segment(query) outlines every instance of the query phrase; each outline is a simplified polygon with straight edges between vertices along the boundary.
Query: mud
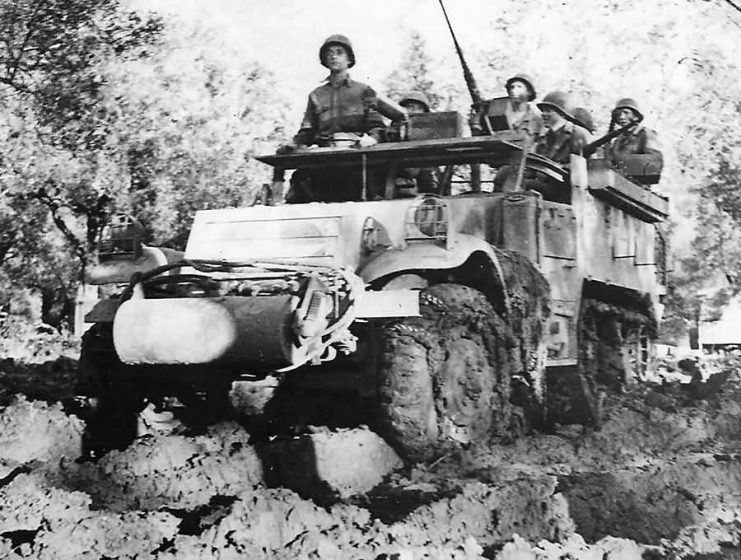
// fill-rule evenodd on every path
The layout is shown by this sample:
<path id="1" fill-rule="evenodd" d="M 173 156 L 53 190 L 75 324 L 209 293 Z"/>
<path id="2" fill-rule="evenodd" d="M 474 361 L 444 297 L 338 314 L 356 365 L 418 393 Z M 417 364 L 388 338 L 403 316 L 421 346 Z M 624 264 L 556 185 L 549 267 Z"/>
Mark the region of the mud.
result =
<path id="1" fill-rule="evenodd" d="M 313 558 L 606 559 L 736 559 L 741 557 L 741 376 L 735 368 L 693 384 L 643 385 L 605 400 L 606 419 L 600 431 L 574 426 L 559 426 L 550 434 L 532 435 L 507 444 L 495 441 L 453 452 L 430 464 L 404 464 L 369 428 L 317 429 L 289 440 L 257 441 L 237 422 L 222 423 L 195 437 L 176 433 L 143 436 L 125 451 L 111 452 L 97 462 L 78 463 L 83 423 L 53 398 L 64 391 L 56 388 L 47 402 L 19 396 L 0 410 L 0 558 L 81 558 Z"/>

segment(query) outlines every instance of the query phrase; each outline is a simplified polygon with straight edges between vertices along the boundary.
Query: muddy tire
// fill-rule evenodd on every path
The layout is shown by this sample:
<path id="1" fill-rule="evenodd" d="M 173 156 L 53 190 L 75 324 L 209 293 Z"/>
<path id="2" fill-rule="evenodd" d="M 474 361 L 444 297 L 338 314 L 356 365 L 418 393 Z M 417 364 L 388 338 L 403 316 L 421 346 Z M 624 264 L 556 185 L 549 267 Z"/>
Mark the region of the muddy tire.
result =
<path id="1" fill-rule="evenodd" d="M 87 397 L 89 404 L 84 411 L 85 428 L 82 453 L 83 458 L 95 459 L 114 449 L 124 449 L 136 438 L 138 415 L 144 405 L 135 371 L 120 362 L 113 346 L 111 329 L 100 325 L 95 325 L 83 335 L 78 370 L 77 394 Z"/>
<path id="2" fill-rule="evenodd" d="M 508 328 L 482 293 L 469 287 L 455 284 L 440 284 L 424 290 L 420 297 L 421 317 L 405 319 L 388 324 L 381 330 L 379 372 L 380 425 L 388 441 L 406 458 L 413 461 L 430 460 L 462 445 L 484 441 L 492 434 L 508 428 L 511 414 L 510 395 L 510 369 L 513 343 Z"/>
<path id="3" fill-rule="evenodd" d="M 593 299 L 585 298 L 582 303 L 578 326 L 579 365 L 553 376 L 549 381 L 549 407 L 553 421 L 560 423 L 579 423 L 599 428 L 603 420 L 603 400 L 608 392 L 618 393 L 635 380 L 645 376 L 651 360 L 654 332 L 650 318 L 637 311 Z"/>

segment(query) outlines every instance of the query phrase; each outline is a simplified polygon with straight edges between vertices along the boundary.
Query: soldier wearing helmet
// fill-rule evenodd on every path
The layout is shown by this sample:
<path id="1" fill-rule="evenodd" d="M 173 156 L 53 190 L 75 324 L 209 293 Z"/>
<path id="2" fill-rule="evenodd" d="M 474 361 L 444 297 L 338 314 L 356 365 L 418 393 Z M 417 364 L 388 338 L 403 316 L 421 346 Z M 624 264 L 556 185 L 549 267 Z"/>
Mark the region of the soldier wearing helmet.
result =
<path id="1" fill-rule="evenodd" d="M 319 50 L 319 62 L 331 72 L 323 83 L 310 93 L 302 122 L 292 143 L 280 147 L 277 152 L 283 154 L 313 145 L 329 146 L 352 143 L 361 147 L 368 147 L 378 142 L 385 127 L 384 119 L 377 110 L 378 96 L 371 86 L 351 79 L 348 70 L 355 65 L 355 54 L 351 43 L 345 35 L 333 34 L 325 40 Z M 290 188 L 286 196 L 286 202 L 295 203 L 318 201 L 331 202 L 335 201 L 362 200 L 362 171 L 355 168 L 319 168 L 311 170 L 298 169 L 292 176 Z M 382 181 L 375 169 L 369 169 L 367 176 L 369 195 L 380 190 Z"/>
<path id="2" fill-rule="evenodd" d="M 355 55 L 352 45 L 345 35 L 336 34 L 328 37 L 319 49 L 319 61 L 331 72 L 323 84 L 313 90 L 310 94 L 302 123 L 294 139 L 294 146 L 301 147 L 316 144 L 322 146 L 331 145 L 333 133 L 354 133 L 363 138 L 360 144 L 367 146 L 377 142 L 384 127 L 384 123 L 380 114 L 371 106 L 377 97 L 376 92 L 368 85 L 351 79 L 348 70 L 355 65 Z"/>
<path id="3" fill-rule="evenodd" d="M 571 154 L 581 154 L 582 149 L 589 143 L 589 134 L 584 128 L 576 126 L 573 122 L 573 103 L 569 94 L 561 91 L 555 91 L 547 94 L 538 106 L 542 114 L 545 129 L 545 133 L 537 138 L 534 150 L 536 153 L 563 165 L 569 165 Z M 523 188 L 539 191 L 544 199 L 556 202 L 567 203 L 570 198 L 570 190 L 564 184 L 544 175 L 540 175 L 531 170 L 525 170 L 523 177 Z M 514 187 L 515 175 L 512 171 L 512 167 L 508 166 L 498 172 L 495 181 L 495 190 L 509 191 Z"/>
<path id="4" fill-rule="evenodd" d="M 430 103 L 428 98 L 424 93 L 417 91 L 412 91 L 402 95 L 399 104 L 402 107 L 407 110 L 409 114 L 427 113 L 430 112 Z"/>
<path id="5" fill-rule="evenodd" d="M 659 175 L 663 167 L 663 156 L 656 132 L 644 126 L 642 122 L 644 117 L 635 100 L 631 98 L 623 98 L 618 101 L 612 112 L 610 131 L 632 124 L 636 125 L 613 140 L 606 150 L 606 156 L 616 167 L 625 167 L 633 155 L 639 155 L 649 156 L 640 164 L 646 167 L 650 167 Z"/>
<path id="6" fill-rule="evenodd" d="M 399 169 L 395 182 L 397 197 L 409 197 L 414 196 L 419 193 L 433 193 L 438 191 L 438 184 L 437 169 L 430 167 L 425 168 L 411 167 Z M 428 113 L 430 112 L 430 103 L 428 98 L 423 92 L 415 91 L 411 91 L 402 95 L 399 101 L 399 105 L 405 109 L 409 115 Z"/>
<path id="7" fill-rule="evenodd" d="M 574 119 L 573 120 L 574 124 L 583 128 L 589 132 L 590 134 L 594 134 L 595 128 L 593 118 L 591 112 L 587 109 L 583 107 L 578 107 L 574 110 L 573 115 Z"/>
<path id="8" fill-rule="evenodd" d="M 509 100 L 506 111 L 507 120 L 511 129 L 517 131 L 525 131 L 535 138 L 539 137 L 543 132 L 544 125 L 541 113 L 533 102 L 536 97 L 536 91 L 533 85 L 533 80 L 528 74 L 520 73 L 509 78 L 506 82 L 506 89 Z"/>
<path id="9" fill-rule="evenodd" d="M 534 102 L 536 95 L 533 78 L 527 74 L 519 73 L 512 76 L 506 81 L 505 86 L 507 97 L 492 99 L 483 103 L 481 107 L 475 107 L 470 120 L 471 130 L 474 135 L 489 133 L 499 130 L 508 129 L 516 131 L 525 131 L 535 138 L 541 135 L 543 131 L 543 123 L 540 112 Z"/>
<path id="10" fill-rule="evenodd" d="M 546 132 L 538 141 L 535 148 L 535 152 L 548 158 L 558 163 L 569 164 L 571 154 L 581 154 L 582 150 L 590 141 L 590 136 L 586 129 L 573 124 L 574 117 L 573 113 L 574 109 L 571 97 L 568 93 L 560 91 L 553 91 L 546 95 L 543 100 L 538 106 L 542 113 Z"/>

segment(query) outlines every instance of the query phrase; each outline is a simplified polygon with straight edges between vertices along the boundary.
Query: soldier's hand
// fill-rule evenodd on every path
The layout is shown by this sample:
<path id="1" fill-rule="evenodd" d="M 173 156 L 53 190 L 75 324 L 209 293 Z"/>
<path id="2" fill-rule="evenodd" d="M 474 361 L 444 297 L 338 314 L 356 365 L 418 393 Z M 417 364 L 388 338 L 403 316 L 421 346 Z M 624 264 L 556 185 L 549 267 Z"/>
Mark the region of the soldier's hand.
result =
<path id="1" fill-rule="evenodd" d="M 292 144 L 284 144 L 278 147 L 276 151 L 276 154 L 280 155 L 284 155 L 292 153 L 297 149 L 297 145 L 290 143 Z"/>
<path id="2" fill-rule="evenodd" d="M 372 146 L 377 144 L 378 142 L 376 139 L 371 136 L 367 134 L 365 134 L 359 139 L 358 144 L 361 148 L 364 148 Z"/>

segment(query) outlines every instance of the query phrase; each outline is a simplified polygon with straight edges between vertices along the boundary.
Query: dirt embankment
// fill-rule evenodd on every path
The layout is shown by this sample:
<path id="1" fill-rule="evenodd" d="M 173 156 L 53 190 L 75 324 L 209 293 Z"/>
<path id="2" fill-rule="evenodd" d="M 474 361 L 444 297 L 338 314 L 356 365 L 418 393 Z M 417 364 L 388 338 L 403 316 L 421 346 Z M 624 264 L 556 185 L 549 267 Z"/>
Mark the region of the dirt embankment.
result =
<path id="1" fill-rule="evenodd" d="M 52 559 L 78 558 L 331 558 L 586 559 L 674 558 L 679 559 L 741 558 L 741 376 L 731 371 L 704 384 L 643 387 L 607 400 L 607 421 L 598 433 L 567 425 L 548 435 L 534 435 L 506 445 L 495 443 L 448 455 L 430 465 L 405 465 L 379 437 L 365 427 L 331 431 L 326 429 L 258 445 L 238 423 L 223 423 L 201 436 L 165 435 L 142 437 L 127 450 L 108 454 L 96 463 L 77 463 L 83 424 L 59 405 L 17 398 L 0 412 L 0 557 Z"/>

